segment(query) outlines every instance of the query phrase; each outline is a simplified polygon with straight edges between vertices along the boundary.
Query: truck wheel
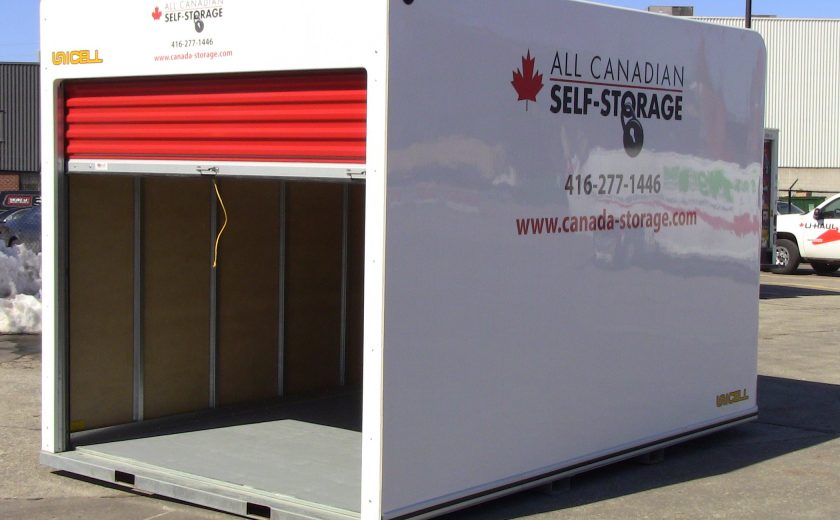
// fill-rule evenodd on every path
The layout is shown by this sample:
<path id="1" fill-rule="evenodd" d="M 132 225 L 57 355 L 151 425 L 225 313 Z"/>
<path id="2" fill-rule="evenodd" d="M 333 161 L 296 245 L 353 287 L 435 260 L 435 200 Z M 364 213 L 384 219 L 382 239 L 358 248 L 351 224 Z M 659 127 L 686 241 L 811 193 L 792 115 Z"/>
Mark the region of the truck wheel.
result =
<path id="1" fill-rule="evenodd" d="M 813 269 L 817 274 L 822 275 L 827 275 L 835 272 L 840 268 L 840 264 L 832 264 L 825 262 L 812 261 L 810 263 Z"/>
<path id="2" fill-rule="evenodd" d="M 776 263 L 773 272 L 780 274 L 791 274 L 797 270 L 800 262 L 800 257 L 797 245 L 792 241 L 785 239 L 779 239 L 776 244 Z"/>

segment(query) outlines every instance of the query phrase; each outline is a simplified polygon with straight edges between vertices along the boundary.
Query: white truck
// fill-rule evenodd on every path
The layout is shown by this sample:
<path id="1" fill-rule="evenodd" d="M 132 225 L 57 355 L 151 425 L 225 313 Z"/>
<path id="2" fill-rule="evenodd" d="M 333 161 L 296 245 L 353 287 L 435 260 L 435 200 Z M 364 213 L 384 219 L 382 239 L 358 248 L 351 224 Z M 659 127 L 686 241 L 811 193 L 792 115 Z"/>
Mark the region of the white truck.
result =
<path id="1" fill-rule="evenodd" d="M 431 517 L 740 424 L 756 417 L 761 168 L 766 64 L 764 44 L 756 32 L 581 2 L 549 0 L 287 0 L 189 0 L 124 2 L 41 0 L 41 52 L 44 290 L 42 462 L 54 468 L 251 517 L 386 520 Z M 602 266 L 595 260 L 616 243 L 633 249 Z"/>
<path id="2" fill-rule="evenodd" d="M 813 210 L 805 214 L 777 215 L 776 246 L 776 265 L 774 272 L 782 274 L 790 274 L 796 271 L 801 262 L 809 262 L 817 274 L 824 275 L 836 272 L 840 266 L 840 204 L 840 193 L 827 199 Z"/>

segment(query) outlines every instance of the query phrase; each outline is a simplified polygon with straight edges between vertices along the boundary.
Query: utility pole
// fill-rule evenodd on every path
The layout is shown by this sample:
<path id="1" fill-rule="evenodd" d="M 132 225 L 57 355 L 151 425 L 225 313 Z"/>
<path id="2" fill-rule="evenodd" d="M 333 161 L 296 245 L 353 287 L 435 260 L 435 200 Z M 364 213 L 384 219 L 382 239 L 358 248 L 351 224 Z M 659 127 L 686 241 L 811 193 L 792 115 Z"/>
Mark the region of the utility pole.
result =
<path id="1" fill-rule="evenodd" d="M 752 0 L 746 0 L 746 14 L 745 16 L 746 28 L 751 28 L 751 8 Z"/>

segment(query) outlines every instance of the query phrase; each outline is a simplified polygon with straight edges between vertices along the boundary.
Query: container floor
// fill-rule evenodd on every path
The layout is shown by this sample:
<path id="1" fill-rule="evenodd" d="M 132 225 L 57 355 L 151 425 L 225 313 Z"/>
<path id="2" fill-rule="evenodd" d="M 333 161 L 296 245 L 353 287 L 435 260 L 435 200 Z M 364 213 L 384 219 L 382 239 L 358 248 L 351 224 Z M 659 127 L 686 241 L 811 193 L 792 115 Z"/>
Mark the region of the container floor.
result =
<path id="1" fill-rule="evenodd" d="M 181 491 L 174 493 L 159 492 L 167 486 L 154 486 L 150 491 L 214 507 L 219 506 L 188 496 L 180 496 L 191 488 L 223 494 L 227 491 L 246 508 L 260 507 L 283 510 L 284 505 L 296 508 L 332 511 L 340 516 L 357 516 L 360 509 L 361 455 L 360 410 L 360 394 L 355 392 L 317 398 L 266 404 L 258 407 L 212 411 L 75 434 L 70 438 L 77 449 L 54 456 L 74 461 L 113 468 L 116 481 L 141 487 L 135 479 L 148 476 L 154 480 L 175 483 Z M 71 465 L 57 468 L 100 478 Z M 257 494 L 257 498 L 246 497 L 239 492 Z M 45 460 L 48 465 L 58 466 L 55 461 Z"/>

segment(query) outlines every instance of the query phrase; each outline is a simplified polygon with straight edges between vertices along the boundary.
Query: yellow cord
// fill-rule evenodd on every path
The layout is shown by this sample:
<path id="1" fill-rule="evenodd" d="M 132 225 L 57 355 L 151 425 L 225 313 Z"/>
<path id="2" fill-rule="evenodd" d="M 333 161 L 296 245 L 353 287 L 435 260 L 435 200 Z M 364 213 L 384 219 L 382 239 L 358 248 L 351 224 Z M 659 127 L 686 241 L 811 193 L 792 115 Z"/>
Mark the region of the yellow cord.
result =
<path id="1" fill-rule="evenodd" d="M 218 253 L 218 247 L 220 239 L 227 225 L 228 219 L 227 212 L 224 204 L 215 178 L 214 177 L 213 183 L 217 197 L 223 211 L 224 218 L 224 222 L 216 237 L 214 249 L 214 257 L 212 267 L 215 269 L 217 265 Z"/>

